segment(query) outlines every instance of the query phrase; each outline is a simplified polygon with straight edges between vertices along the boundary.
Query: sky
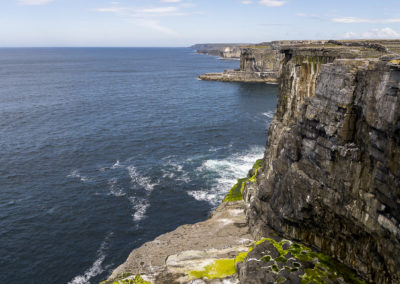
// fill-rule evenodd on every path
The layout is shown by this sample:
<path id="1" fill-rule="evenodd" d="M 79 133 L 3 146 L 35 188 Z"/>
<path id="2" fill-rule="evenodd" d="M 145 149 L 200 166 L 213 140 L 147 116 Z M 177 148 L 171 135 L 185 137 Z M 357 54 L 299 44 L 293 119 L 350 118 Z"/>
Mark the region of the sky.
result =
<path id="1" fill-rule="evenodd" d="M 73 46 L 128 47 L 144 46 L 149 47 L 175 47 L 187 46 L 197 43 L 256 43 L 275 40 L 320 39 L 400 38 L 400 0 L 338 0 L 332 1 L 318 0 L 140 0 L 0 0 L 0 47 L 69 47 Z"/>

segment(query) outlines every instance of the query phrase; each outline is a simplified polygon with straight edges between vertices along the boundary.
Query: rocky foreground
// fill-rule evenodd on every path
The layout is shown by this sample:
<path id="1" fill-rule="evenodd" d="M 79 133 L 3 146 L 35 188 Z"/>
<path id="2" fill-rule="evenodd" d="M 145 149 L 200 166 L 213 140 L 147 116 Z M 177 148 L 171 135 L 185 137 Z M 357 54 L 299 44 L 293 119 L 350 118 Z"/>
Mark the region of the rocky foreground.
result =
<path id="1" fill-rule="evenodd" d="M 314 42 L 279 42 L 276 60 L 279 64 L 279 86 L 277 110 L 270 126 L 264 159 L 257 162 L 247 177 L 238 181 L 209 220 L 192 225 L 185 225 L 146 244 L 132 252 L 127 261 L 115 270 L 105 283 L 341 283 L 400 283 L 400 174 L 400 41 L 321 41 Z M 250 60 L 249 53 L 243 50 L 241 67 L 253 62 L 251 66 L 271 66 L 270 56 L 263 62 Z"/>
<path id="2" fill-rule="evenodd" d="M 262 165 L 260 159 L 249 173 L 248 178 L 239 179 L 237 184 L 231 189 L 220 206 L 216 209 L 208 220 L 191 225 L 184 225 L 169 233 L 160 236 L 153 241 L 146 243 L 131 253 L 125 263 L 115 269 L 109 279 L 101 284 L 114 283 L 128 284 L 151 283 L 190 283 L 194 284 L 211 283 L 217 284 L 242 283 L 296 283 L 321 279 L 325 279 L 326 283 L 344 283 L 348 280 L 362 283 L 349 268 L 338 263 L 328 256 L 317 252 L 299 243 L 283 239 L 271 230 L 268 234 L 269 238 L 261 238 L 257 241 L 250 235 L 245 213 L 245 204 L 242 199 L 242 194 L 245 186 L 249 186 L 256 182 L 256 174 Z"/>

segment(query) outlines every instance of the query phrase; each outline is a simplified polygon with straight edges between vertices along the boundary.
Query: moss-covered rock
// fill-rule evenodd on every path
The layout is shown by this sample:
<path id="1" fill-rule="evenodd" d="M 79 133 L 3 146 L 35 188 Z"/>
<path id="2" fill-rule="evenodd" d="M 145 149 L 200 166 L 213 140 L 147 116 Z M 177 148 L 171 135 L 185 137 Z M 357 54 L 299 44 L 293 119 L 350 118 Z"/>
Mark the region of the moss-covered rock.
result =
<path id="1" fill-rule="evenodd" d="M 305 245 L 287 240 L 282 240 L 278 241 L 270 238 L 263 238 L 252 246 L 243 262 L 237 265 L 241 281 L 245 283 L 257 280 L 264 281 L 270 281 L 272 278 L 276 282 L 287 280 L 305 284 L 310 283 L 354 283 L 361 284 L 365 282 L 357 277 L 352 270 L 329 257 L 319 252 L 314 251 Z"/>
<path id="2" fill-rule="evenodd" d="M 246 178 L 244 178 L 238 179 L 237 183 L 231 188 L 225 197 L 223 201 L 224 202 L 229 202 L 238 201 L 242 200 L 242 195 L 245 185 L 246 182 L 256 182 L 256 177 L 258 170 L 262 167 L 263 163 L 263 159 L 258 159 L 255 163 L 252 168 L 253 169 L 250 169 Z"/>

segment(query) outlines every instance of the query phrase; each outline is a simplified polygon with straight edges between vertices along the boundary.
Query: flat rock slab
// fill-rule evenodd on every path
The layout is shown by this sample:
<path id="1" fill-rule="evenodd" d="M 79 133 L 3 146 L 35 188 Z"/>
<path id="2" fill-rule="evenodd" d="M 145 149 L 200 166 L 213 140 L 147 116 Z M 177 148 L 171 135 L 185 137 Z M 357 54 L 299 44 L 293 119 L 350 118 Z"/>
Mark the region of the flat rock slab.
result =
<path id="1" fill-rule="evenodd" d="M 190 275 L 190 271 L 197 271 L 202 269 L 216 260 L 221 259 L 234 259 L 239 253 L 247 252 L 250 245 L 255 242 L 249 232 L 244 211 L 244 204 L 241 200 L 237 202 L 227 202 L 223 203 L 216 209 L 208 220 L 190 225 L 184 225 L 171 232 L 164 234 L 132 251 L 125 263 L 116 268 L 105 283 L 111 283 L 117 279 L 128 279 L 138 274 L 140 274 L 144 279 L 153 283 L 239 283 L 236 275 L 231 276 L 220 279 L 197 279 Z"/>

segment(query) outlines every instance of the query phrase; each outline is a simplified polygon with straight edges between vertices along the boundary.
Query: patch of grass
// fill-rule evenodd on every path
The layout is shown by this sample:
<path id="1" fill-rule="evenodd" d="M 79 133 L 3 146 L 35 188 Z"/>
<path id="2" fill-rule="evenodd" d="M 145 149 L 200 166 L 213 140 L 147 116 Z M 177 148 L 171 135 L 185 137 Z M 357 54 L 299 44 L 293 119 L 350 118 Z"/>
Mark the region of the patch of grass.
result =
<path id="1" fill-rule="evenodd" d="M 113 284 L 151 284 L 151 282 L 147 281 L 146 281 L 142 278 L 140 274 L 137 274 L 134 279 L 127 279 L 114 281 Z M 122 276 L 123 278 L 128 277 L 133 274 L 123 274 Z M 125 276 L 126 275 L 128 276 Z"/>
<path id="2" fill-rule="evenodd" d="M 188 274 L 192 277 L 196 279 L 206 278 L 210 279 L 223 278 L 230 276 L 236 273 L 235 263 L 235 259 L 219 259 L 217 260 L 216 260 L 211 264 L 207 266 L 202 270 L 198 271 L 192 271 Z"/>
<path id="3" fill-rule="evenodd" d="M 314 268 L 305 269 L 305 274 L 299 277 L 303 278 L 300 283 L 305 284 L 312 283 L 316 284 L 321 283 L 326 283 L 325 279 L 332 279 L 334 280 L 343 277 L 346 282 L 361 284 L 365 284 L 366 282 L 357 278 L 353 271 L 344 265 L 336 261 L 327 255 L 313 251 L 310 248 L 298 243 L 293 243 L 287 240 L 283 240 L 279 242 L 269 238 L 265 240 L 270 242 L 276 249 L 279 253 L 281 255 L 274 260 L 278 262 L 282 260 L 286 254 L 290 252 L 294 258 L 304 262 L 311 262 L 315 263 Z M 294 262 L 290 271 L 293 272 L 298 271 L 301 266 L 299 262 Z M 286 249 L 282 248 L 285 244 Z"/>
<path id="4" fill-rule="evenodd" d="M 266 255 L 264 256 L 259 260 L 266 262 L 267 262 L 271 261 L 272 257 L 270 255 Z"/>
<path id="5" fill-rule="evenodd" d="M 223 201 L 224 202 L 229 202 L 238 201 L 242 200 L 242 195 L 245 185 L 246 181 L 252 182 L 256 182 L 256 177 L 258 170 L 262 167 L 263 161 L 262 159 L 256 161 L 252 168 L 249 172 L 247 177 L 245 178 L 238 179 L 236 184 L 231 188 L 225 197 Z"/>

